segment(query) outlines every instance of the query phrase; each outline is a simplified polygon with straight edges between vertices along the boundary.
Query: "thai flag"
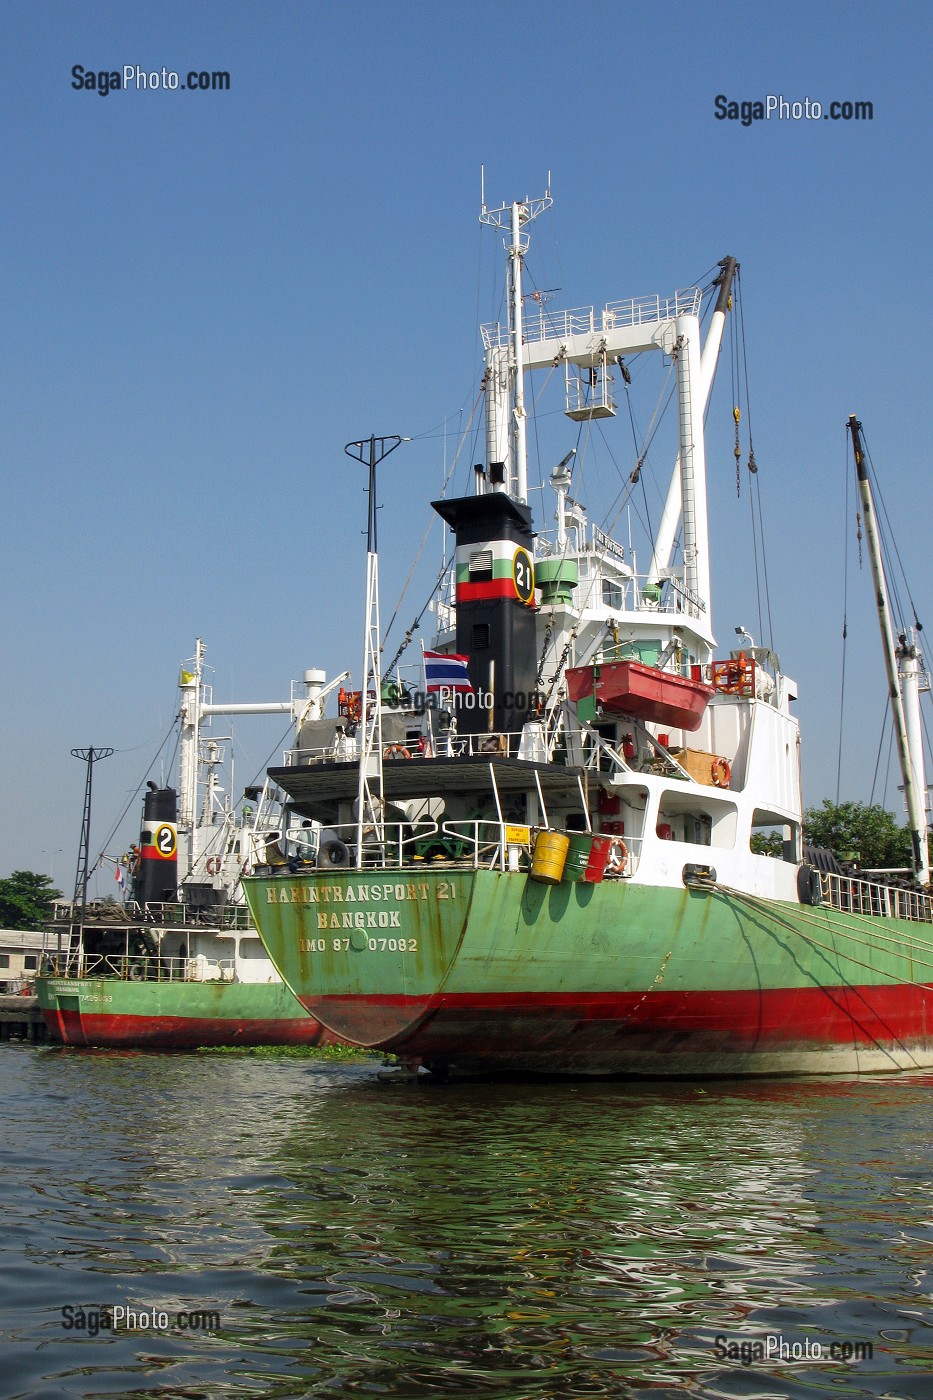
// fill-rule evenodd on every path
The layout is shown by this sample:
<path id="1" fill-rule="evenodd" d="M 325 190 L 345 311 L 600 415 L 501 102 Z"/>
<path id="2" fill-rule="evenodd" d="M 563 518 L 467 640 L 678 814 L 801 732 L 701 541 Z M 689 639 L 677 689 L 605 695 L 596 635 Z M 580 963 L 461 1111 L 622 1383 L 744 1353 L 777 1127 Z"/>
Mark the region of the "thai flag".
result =
<path id="1" fill-rule="evenodd" d="M 115 880 L 120 889 L 121 893 L 125 890 L 126 880 L 125 874 L 122 866 L 118 864 L 116 867 L 115 876 Z"/>
<path id="2" fill-rule="evenodd" d="M 426 691 L 430 693 L 443 690 L 458 691 L 472 691 L 473 687 L 469 679 L 467 667 L 469 658 L 465 655 L 455 654 L 447 655 L 429 651 L 424 651 L 424 663 Z"/>

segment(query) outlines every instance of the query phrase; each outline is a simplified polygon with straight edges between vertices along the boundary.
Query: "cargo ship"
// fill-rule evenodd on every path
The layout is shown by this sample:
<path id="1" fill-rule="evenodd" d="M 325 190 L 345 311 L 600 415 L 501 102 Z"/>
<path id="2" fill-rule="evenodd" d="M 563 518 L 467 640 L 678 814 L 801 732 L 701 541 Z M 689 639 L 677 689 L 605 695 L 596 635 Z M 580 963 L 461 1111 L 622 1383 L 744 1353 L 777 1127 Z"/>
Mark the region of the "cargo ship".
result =
<path id="1" fill-rule="evenodd" d="M 85 797 L 85 819 L 74 899 L 56 903 L 36 990 L 50 1036 L 68 1045 L 156 1049 L 190 1049 L 204 1046 L 318 1044 L 334 1039 L 299 1004 L 269 961 L 244 901 L 239 880 L 258 850 L 266 863 L 277 841 L 277 796 L 270 785 L 251 790 L 243 804 L 231 805 L 218 780 L 225 758 L 222 742 L 210 734 L 213 715 L 288 713 L 299 723 L 317 710 L 327 690 L 323 673 L 310 671 L 288 701 L 217 705 L 203 679 L 204 649 L 199 638 L 193 659 L 180 674 L 178 723 L 179 789 L 150 782 L 144 798 L 140 839 L 124 857 L 111 861 L 124 899 L 87 900 L 90 782 Z"/>
<path id="2" fill-rule="evenodd" d="M 892 644 L 914 850 L 913 869 L 897 880 L 857 870 L 805 845 L 796 689 L 774 650 L 735 625 L 738 644 L 719 653 L 712 622 L 705 418 L 736 283 L 736 260 L 724 258 L 711 285 L 561 312 L 523 284 L 530 225 L 550 204 L 550 195 L 482 211 L 482 220 L 504 233 L 508 262 L 508 321 L 484 326 L 485 454 L 467 494 L 432 502 L 454 537 L 451 594 L 436 603 L 438 635 L 413 675 L 381 671 L 375 507 L 377 463 L 399 440 L 374 438 L 347 449 L 370 469 L 364 642 L 360 689 L 346 694 L 336 723 L 323 719 L 270 775 L 288 797 L 283 839 L 293 841 L 291 868 L 260 867 L 244 880 L 249 907 L 276 968 L 309 1013 L 341 1039 L 389 1052 L 438 1076 L 495 1072 L 660 1076 L 886 1072 L 933 1066 L 933 915 L 918 706 L 922 660 L 915 636 Z M 583 437 L 614 417 L 617 385 L 628 391 L 635 356 L 667 370 L 672 415 L 670 484 L 646 566 L 578 503 L 573 447 L 548 475 L 556 530 L 534 530 L 526 445 L 533 374 L 564 379 L 564 412 Z M 644 447 L 628 480 L 634 486 L 644 463 Z M 861 509 L 873 511 L 867 481 Z"/>

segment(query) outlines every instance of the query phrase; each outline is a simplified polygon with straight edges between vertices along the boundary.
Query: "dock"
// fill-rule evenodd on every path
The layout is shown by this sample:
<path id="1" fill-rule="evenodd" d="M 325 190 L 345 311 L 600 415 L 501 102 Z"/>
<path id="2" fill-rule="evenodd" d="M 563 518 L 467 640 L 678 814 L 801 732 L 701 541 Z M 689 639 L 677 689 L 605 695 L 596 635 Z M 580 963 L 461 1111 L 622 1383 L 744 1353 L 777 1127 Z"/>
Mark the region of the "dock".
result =
<path id="1" fill-rule="evenodd" d="M 22 1040 L 32 1044 L 44 1043 L 47 1038 L 47 1029 L 36 995 L 24 996 L 20 994 L 0 994 L 0 1042 L 6 1042 L 10 1040 Z"/>

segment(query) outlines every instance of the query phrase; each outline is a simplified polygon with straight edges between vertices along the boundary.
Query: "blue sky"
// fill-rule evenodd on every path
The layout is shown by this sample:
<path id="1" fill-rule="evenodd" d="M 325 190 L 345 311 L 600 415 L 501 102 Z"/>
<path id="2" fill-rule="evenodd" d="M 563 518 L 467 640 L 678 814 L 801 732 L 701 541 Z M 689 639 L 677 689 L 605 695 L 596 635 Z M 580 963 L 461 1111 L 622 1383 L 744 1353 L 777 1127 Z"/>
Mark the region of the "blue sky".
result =
<path id="1" fill-rule="evenodd" d="M 481 163 L 490 203 L 542 192 L 550 170 L 555 208 L 535 226 L 528 270 L 539 286 L 560 286 L 554 306 L 577 306 L 688 285 L 727 252 L 741 259 L 753 425 L 765 520 L 774 643 L 799 686 L 807 801 L 835 795 L 838 750 L 847 413 L 863 420 L 921 620 L 930 589 L 926 331 L 930 321 L 929 5 L 920 3 L 582 5 L 535 3 L 27 3 L 11 0 L 0 9 L 2 219 L 0 389 L 3 489 L 0 869 L 48 869 L 66 889 L 73 878 L 84 779 L 72 746 L 110 744 L 118 751 L 95 775 L 95 839 L 100 841 L 140 779 L 175 713 L 177 666 L 204 636 L 218 700 L 282 699 L 305 666 L 360 667 L 365 506 L 362 473 L 343 456 L 343 444 L 373 432 L 412 436 L 385 467 L 381 522 L 383 617 L 391 615 L 479 380 L 478 322 L 499 316 L 492 289 L 499 240 L 477 223 Z M 723 652 L 740 623 L 757 632 L 747 493 L 735 501 L 728 366 L 724 364 L 711 412 L 714 615 Z M 843 798 L 869 799 L 885 694 L 868 577 L 850 564 Z M 230 71 L 229 92 L 76 92 L 71 67 Z M 717 121 L 715 96 L 872 101 L 874 121 Z M 239 778 L 252 778 L 274 747 L 281 727 L 246 722 L 236 727 Z M 401 616 L 406 623 L 420 608 L 441 546 L 436 530 Z M 575 440 L 568 423 L 549 429 L 561 456 Z"/>

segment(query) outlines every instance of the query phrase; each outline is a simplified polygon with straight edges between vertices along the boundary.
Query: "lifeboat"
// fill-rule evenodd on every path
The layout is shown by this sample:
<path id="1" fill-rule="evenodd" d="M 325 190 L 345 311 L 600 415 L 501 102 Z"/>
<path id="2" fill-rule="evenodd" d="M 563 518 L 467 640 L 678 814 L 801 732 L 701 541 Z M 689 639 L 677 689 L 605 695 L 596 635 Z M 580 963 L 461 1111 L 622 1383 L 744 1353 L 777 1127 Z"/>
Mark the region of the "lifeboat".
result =
<path id="1" fill-rule="evenodd" d="M 690 731 L 698 729 L 714 689 L 704 683 L 634 661 L 620 661 L 567 669 L 567 679 L 570 699 L 575 702 L 592 697 L 604 712 L 615 713 Z"/>

